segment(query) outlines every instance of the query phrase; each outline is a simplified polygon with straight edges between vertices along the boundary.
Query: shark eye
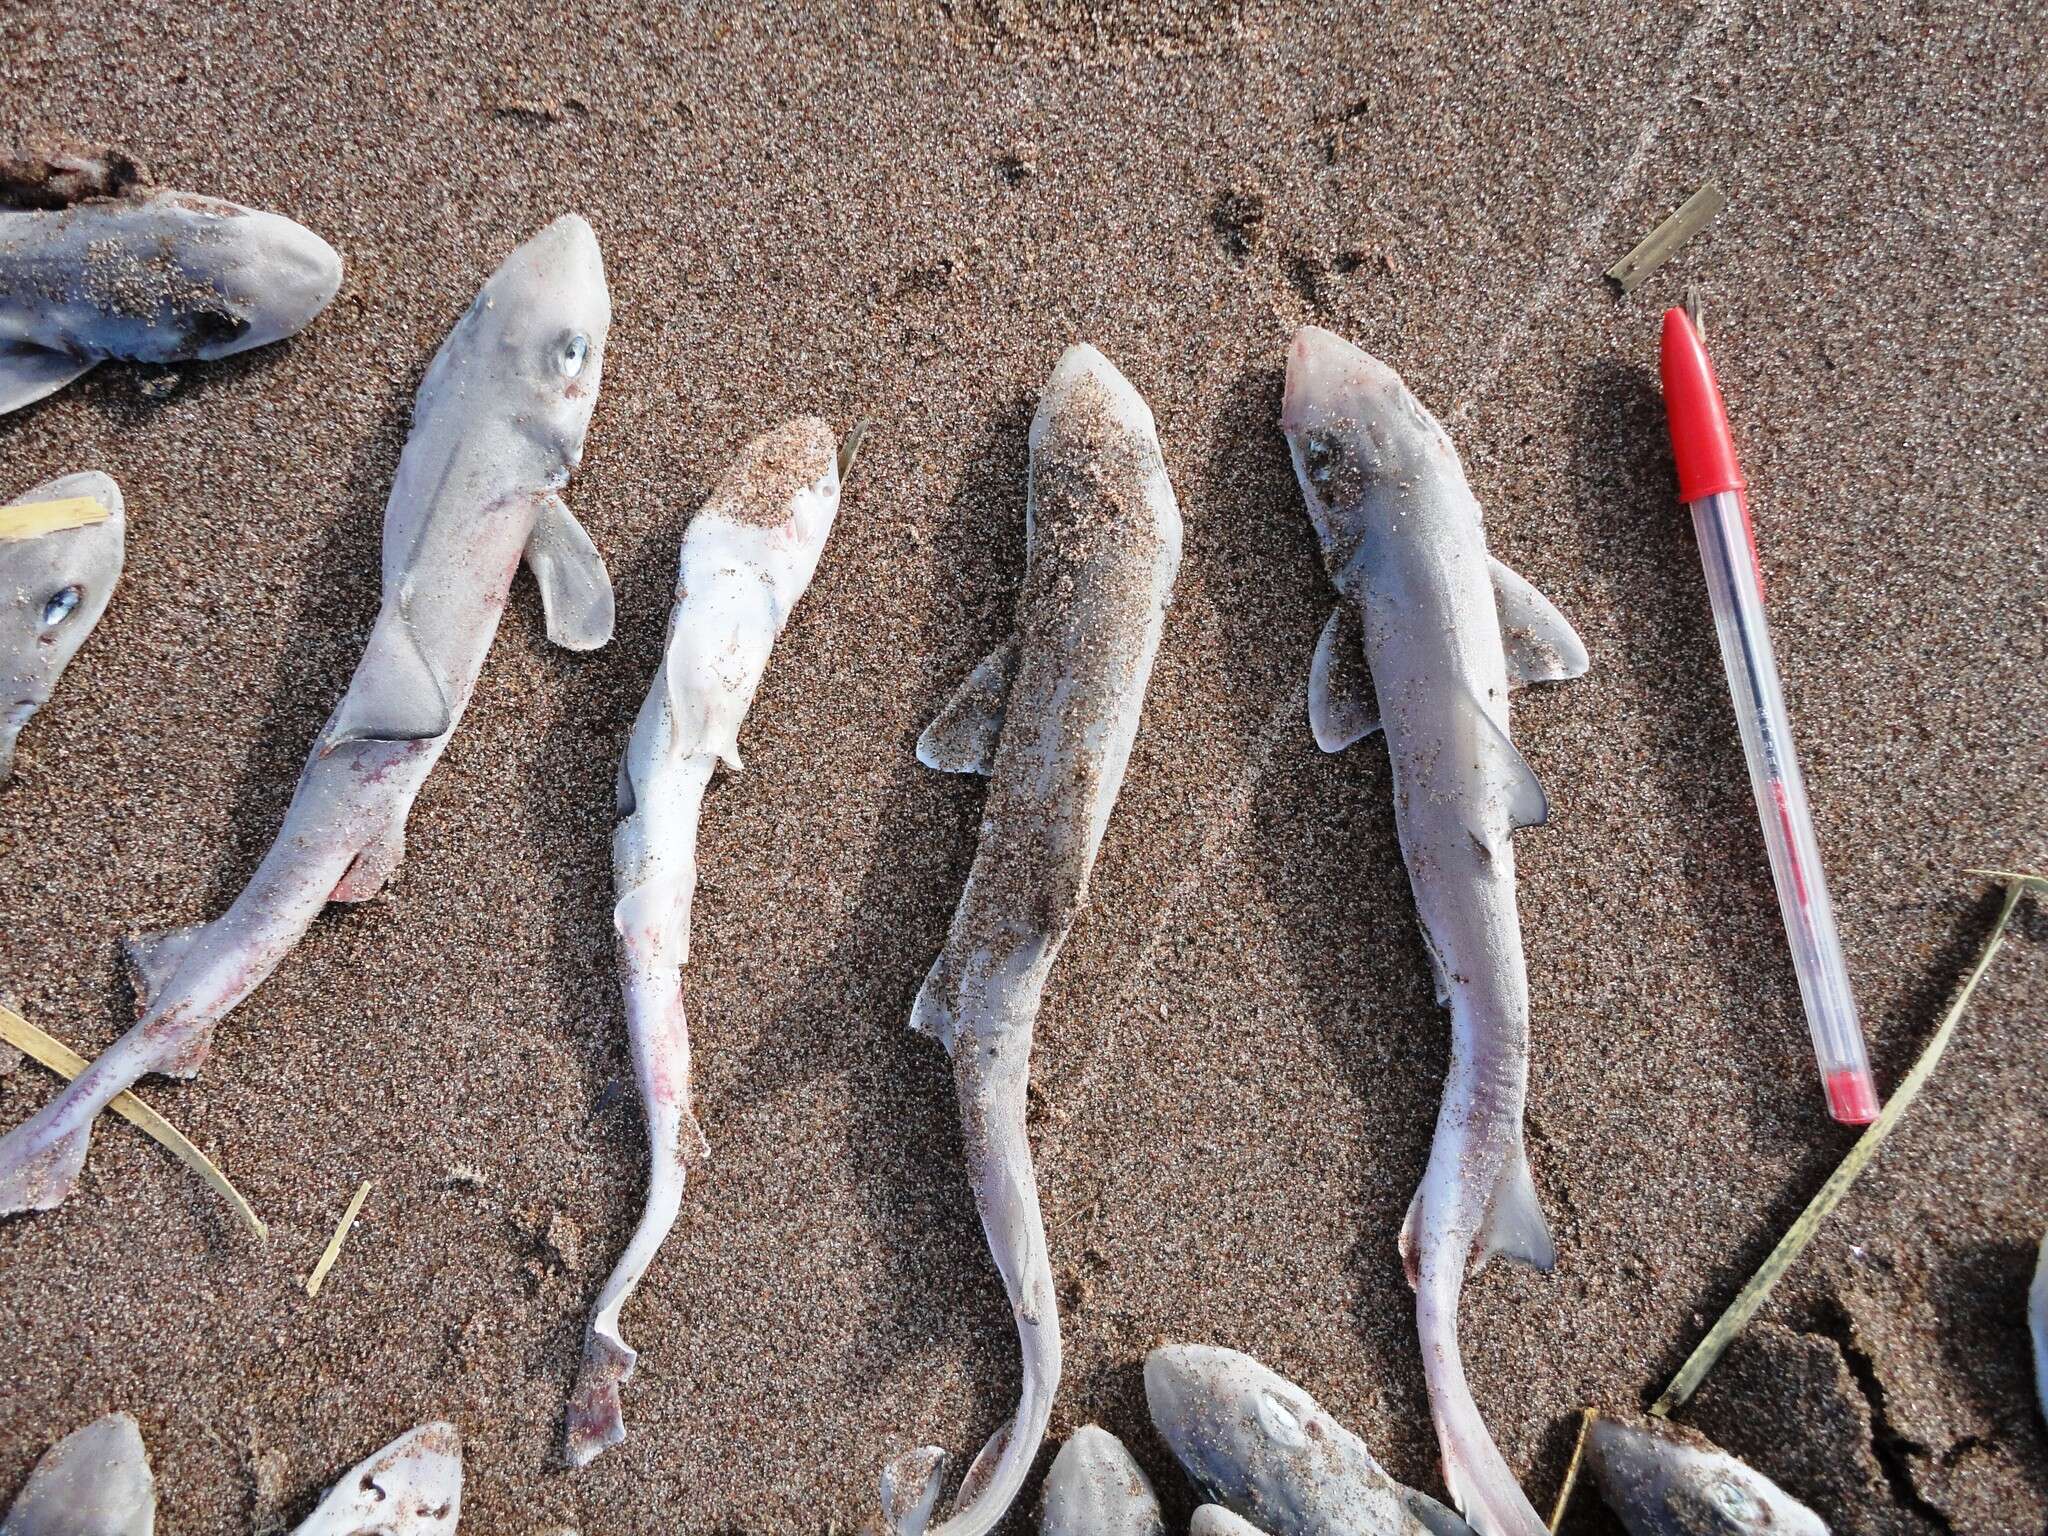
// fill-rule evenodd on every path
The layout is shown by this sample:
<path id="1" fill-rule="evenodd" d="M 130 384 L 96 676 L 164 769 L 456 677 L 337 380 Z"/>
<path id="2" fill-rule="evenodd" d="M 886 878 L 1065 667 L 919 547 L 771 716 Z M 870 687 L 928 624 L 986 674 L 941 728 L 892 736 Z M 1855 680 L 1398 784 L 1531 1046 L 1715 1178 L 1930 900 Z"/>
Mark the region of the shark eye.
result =
<path id="1" fill-rule="evenodd" d="M 589 351 L 589 343 L 587 337 L 579 332 L 565 338 L 557 352 L 556 365 L 564 376 L 572 379 L 580 375 L 586 363 Z"/>
<path id="2" fill-rule="evenodd" d="M 1731 1479 L 1723 1478 L 1712 1482 L 1705 1490 L 1707 1499 L 1722 1513 L 1739 1522 L 1747 1523 L 1766 1513 L 1760 1499 Z"/>
<path id="3" fill-rule="evenodd" d="M 42 611 L 41 622 L 44 631 L 54 629 L 66 621 L 78 607 L 82 597 L 82 589 L 75 584 L 58 592 L 48 599 Z"/>
<path id="4" fill-rule="evenodd" d="M 1289 1449 L 1297 1449 L 1305 1443 L 1306 1436 L 1300 1419 L 1294 1411 L 1271 1392 L 1262 1392 L 1257 1402 L 1257 1415 L 1262 1427 L 1270 1438 Z"/>

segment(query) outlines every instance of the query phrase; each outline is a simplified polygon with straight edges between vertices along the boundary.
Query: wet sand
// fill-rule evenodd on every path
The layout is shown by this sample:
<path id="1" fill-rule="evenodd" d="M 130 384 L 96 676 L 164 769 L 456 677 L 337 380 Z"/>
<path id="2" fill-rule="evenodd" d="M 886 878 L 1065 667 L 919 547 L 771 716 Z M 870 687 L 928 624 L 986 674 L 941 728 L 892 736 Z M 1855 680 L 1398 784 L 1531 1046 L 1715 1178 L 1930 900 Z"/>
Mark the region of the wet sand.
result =
<path id="1" fill-rule="evenodd" d="M 98 466 L 128 494 L 128 576 L 0 794 L 0 996 L 84 1051 L 107 1044 L 128 1016 L 118 936 L 217 914 L 260 858 L 376 611 L 379 521 L 423 366 L 499 257 L 555 213 L 580 210 L 603 238 L 617 313 L 586 464 L 567 496 L 612 565 L 619 639 L 589 658 L 551 650 L 523 575 L 469 714 L 411 818 L 408 861 L 385 899 L 329 914 L 225 1028 L 203 1076 L 144 1094 L 218 1159 L 272 1225 L 258 1249 L 200 1183 L 126 1126 L 103 1126 L 80 1193 L 58 1213 L 0 1222 L 0 1497 L 58 1434 L 115 1407 L 142 1421 L 171 1532 L 278 1530 L 357 1458 L 430 1416 L 462 1427 L 468 1531 L 873 1530 L 877 1469 L 905 1445 L 978 1446 L 1015 1400 L 1014 1340 L 964 1183 L 945 1056 L 903 1027 L 971 860 L 982 788 L 917 766 L 916 733 L 1007 625 L 1022 567 L 1024 436 L 1035 391 L 1069 340 L 1098 343 L 1151 401 L 1187 524 L 1183 571 L 1122 800 L 1040 1026 L 1034 1135 L 1069 1348 L 1055 1433 L 1093 1418 L 1128 1438 L 1179 1519 L 1188 1496 L 1143 1419 L 1139 1358 L 1167 1336 L 1244 1347 L 1302 1383 L 1407 1480 L 1440 1492 L 1395 1229 L 1424 1161 L 1447 1051 L 1394 838 L 1383 747 L 1318 754 L 1302 701 L 1329 595 L 1275 423 L 1284 337 L 1311 318 L 1386 356 L 1455 431 L 1498 553 L 1582 629 L 1591 675 L 1516 698 L 1513 728 L 1554 809 L 1517 847 L 1533 1000 L 1532 1163 L 1562 1258 L 1548 1279 L 1497 1265 L 1467 1290 L 1463 1339 L 1480 1406 L 1546 1510 L 1581 1406 L 1647 1403 L 1850 1142 L 1824 1120 L 1686 523 L 1674 506 L 1654 371 L 1657 310 L 1697 283 L 1753 485 L 1772 612 L 1850 965 L 1885 1089 L 1916 1055 L 1995 907 L 1962 866 L 2048 864 L 2048 559 L 2037 399 L 2047 373 L 2036 29 L 2014 8 L 1960 7 L 1850 22 L 1771 4 L 1509 13 L 1492 34 L 1416 7 L 903 7 L 866 21 L 642 5 L 600 25 L 572 6 L 328 21 L 281 7 L 85 3 L 0 16 L 0 138 L 121 143 L 170 184 L 292 214 L 344 252 L 343 294 L 300 339 L 179 375 L 163 400 L 117 365 L 0 424 L 0 490 Z M 2021 1308 L 2046 1208 L 2048 920 L 2032 905 L 1928 1094 L 1688 1417 L 1851 1531 L 2035 1530 L 2048 1510 L 2048 1442 L 2031 1393 Z M 748 767 L 706 803 L 689 988 L 700 1112 L 714 1152 L 624 1327 L 642 1355 L 624 1446 L 571 1476 L 559 1444 L 587 1306 L 638 1212 L 642 1153 L 608 933 L 611 779 L 663 635 L 681 527 L 743 440 L 797 413 L 876 420 L 814 586 L 777 649 L 741 743 Z M 1597 275 L 1711 173 L 1730 210 L 1630 300 Z M 317 1302 L 302 1283 L 361 1178 L 377 1186 Z M 0 1124 L 23 1119 L 54 1085 L 29 1062 L 0 1075 Z M 1614 1529 L 1586 1500 L 1569 1529 Z"/>

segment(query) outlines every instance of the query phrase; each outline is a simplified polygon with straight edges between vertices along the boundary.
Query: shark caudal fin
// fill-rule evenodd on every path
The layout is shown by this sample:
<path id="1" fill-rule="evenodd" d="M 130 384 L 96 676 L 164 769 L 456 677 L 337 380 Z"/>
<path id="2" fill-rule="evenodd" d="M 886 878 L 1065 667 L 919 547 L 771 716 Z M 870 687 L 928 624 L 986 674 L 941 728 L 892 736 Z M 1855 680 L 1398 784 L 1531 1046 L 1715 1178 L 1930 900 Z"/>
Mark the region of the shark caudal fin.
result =
<path id="1" fill-rule="evenodd" d="M 75 1190 L 89 1149 L 92 1124 L 90 1120 L 54 1135 L 51 1129 L 64 1123 L 54 1112 L 62 1108 L 66 1095 L 60 1097 L 0 1139 L 0 1215 L 55 1209 Z"/>
<path id="2" fill-rule="evenodd" d="M 1428 1276 L 1418 1291 L 1418 1327 L 1432 1416 L 1438 1438 L 1444 1478 L 1452 1503 L 1479 1536 L 1547 1536 L 1547 1529 L 1509 1469 L 1480 1414 L 1466 1380 L 1456 1332 L 1456 1312 L 1461 1276 L 1456 1265 Z"/>

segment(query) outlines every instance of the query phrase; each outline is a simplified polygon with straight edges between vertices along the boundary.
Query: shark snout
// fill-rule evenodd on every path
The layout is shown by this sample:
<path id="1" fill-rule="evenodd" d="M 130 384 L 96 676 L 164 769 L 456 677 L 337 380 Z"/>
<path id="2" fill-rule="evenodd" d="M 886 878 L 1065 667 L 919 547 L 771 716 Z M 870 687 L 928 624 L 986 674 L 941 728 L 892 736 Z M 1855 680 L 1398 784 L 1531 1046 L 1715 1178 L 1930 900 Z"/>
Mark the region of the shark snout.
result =
<path id="1" fill-rule="evenodd" d="M 1337 418 L 1363 418 L 1373 414 L 1376 406 L 1406 389 L 1397 373 L 1385 363 L 1335 333 L 1311 324 L 1298 328 L 1289 346 L 1281 429 L 1289 435 Z"/>
<path id="2" fill-rule="evenodd" d="M 1113 415 L 1125 428 L 1148 435 L 1156 430 L 1150 408 L 1129 380 L 1101 351 L 1087 342 L 1076 342 L 1062 353 L 1041 394 L 1041 413 L 1053 413 L 1093 392 L 1098 392 Z"/>
<path id="3" fill-rule="evenodd" d="M 294 335 L 312 322 L 337 295 L 345 270 L 341 256 L 326 240 L 306 227 L 280 215 L 252 210 L 243 212 L 232 227 L 252 252 L 248 281 L 248 330 L 235 338 L 231 350 L 243 350 Z"/>
<path id="4" fill-rule="evenodd" d="M 1159 1431 L 1176 1449 L 1197 1420 L 1212 1414 L 1227 1396 L 1223 1382 L 1237 1356 L 1235 1352 L 1204 1345 L 1174 1344 L 1158 1347 L 1146 1358 L 1143 1374 L 1148 1409 Z"/>

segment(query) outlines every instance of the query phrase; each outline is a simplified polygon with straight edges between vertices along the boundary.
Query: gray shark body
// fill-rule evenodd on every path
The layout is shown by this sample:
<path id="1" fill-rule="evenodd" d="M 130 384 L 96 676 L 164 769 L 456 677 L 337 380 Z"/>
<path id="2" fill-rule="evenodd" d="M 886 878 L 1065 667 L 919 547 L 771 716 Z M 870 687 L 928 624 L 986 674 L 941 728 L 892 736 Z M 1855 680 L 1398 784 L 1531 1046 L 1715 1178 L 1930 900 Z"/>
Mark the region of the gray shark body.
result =
<path id="1" fill-rule="evenodd" d="M 410 805 L 453 735 L 493 640 L 513 577 L 523 557 L 541 585 L 551 638 L 575 650 L 602 645 L 612 633 L 612 597 L 602 559 L 557 494 L 579 462 L 599 382 L 611 314 L 597 241 L 585 221 L 568 215 L 509 256 L 438 352 L 420 388 L 385 521 L 382 606 L 350 686 L 316 740 L 276 840 L 231 909 L 213 922 L 130 943 L 129 957 L 143 1016 L 45 1109 L 0 1140 L 0 1213 L 54 1207 L 74 1188 L 96 1114 L 120 1091 L 151 1072 L 188 1078 L 200 1070 L 217 1023 L 270 975 L 327 903 L 364 901 L 380 891 L 399 865 Z"/>
<path id="2" fill-rule="evenodd" d="M 1383 729 L 1392 766 L 1396 825 L 1440 999 L 1452 1012 L 1452 1059 L 1428 1166 L 1401 1233 L 1446 1478 L 1454 1501 L 1482 1536 L 1542 1536 L 1543 1528 L 1483 1424 L 1464 1375 L 1456 1334 L 1457 1304 L 1467 1270 L 1500 1253 L 1547 1271 L 1555 1257 L 1522 1144 L 1529 1032 L 1527 985 L 1516 901 L 1512 832 L 1547 819 L 1546 796 L 1508 735 L 1509 686 L 1574 677 L 1586 670 L 1585 649 L 1567 622 L 1527 582 L 1487 555 L 1481 513 L 1448 435 L 1389 367 L 1326 331 L 1304 326 L 1291 346 L 1282 423 L 1339 603 L 1321 637 L 1311 677 L 1311 722 L 1320 745 L 1332 752 Z"/>
<path id="3" fill-rule="evenodd" d="M 100 620 L 122 572 L 125 549 L 125 507 L 119 487 L 105 474 L 86 472 L 47 482 L 16 498 L 9 507 L 40 506 L 77 501 L 95 504 L 104 514 L 103 519 L 12 538 L 0 529 L 0 783 L 11 775 L 18 737 L 30 718 L 47 703 L 63 673 Z"/>
<path id="4" fill-rule="evenodd" d="M 0 415 L 41 399 L 107 359 L 160 363 L 213 359 L 268 344 L 303 330 L 330 302 L 342 281 L 342 260 L 324 240 L 289 219 L 213 198 L 164 188 L 128 187 L 114 195 L 89 195 L 52 207 L 0 212 Z M 93 192 L 106 187 L 106 177 L 88 174 L 65 181 L 46 175 L 44 184 Z"/>
<path id="5" fill-rule="evenodd" d="M 675 1221 L 684 1188 L 684 1131 L 702 1143 L 691 1106 L 689 1041 L 682 982 L 695 884 L 698 820 L 704 793 L 717 767 L 739 768 L 737 736 L 776 640 L 810 581 L 837 515 L 841 485 L 834 437 L 824 422 L 804 417 L 750 441 L 688 526 L 683 541 L 665 654 L 632 730 L 619 776 L 619 822 L 613 834 L 616 927 L 631 1047 L 650 1143 L 650 1178 L 646 1204 L 636 1231 L 597 1300 L 567 1421 L 567 1457 L 579 1468 L 626 1435 L 618 1393 L 638 1360 L 620 1335 L 620 1314 Z"/>
<path id="6" fill-rule="evenodd" d="M 1180 555 L 1181 523 L 1148 406 L 1096 349 L 1078 344 L 1061 356 L 1031 426 L 1026 573 L 1017 606 L 1017 633 L 974 671 L 919 740 L 919 760 L 943 771 L 987 773 L 990 779 L 976 856 L 945 944 L 913 1005 L 913 1027 L 944 1045 L 952 1060 L 969 1176 L 991 1252 L 1004 1281 L 1021 1344 L 1022 1384 L 1017 1414 L 991 1438 L 967 1473 L 941 1536 L 979 1536 L 993 1528 L 1017 1496 L 1045 1431 L 1060 1372 L 1059 1322 L 1026 1125 L 1026 1088 L 1035 1018 L 1052 964 L 1085 900 L 1089 875 L 1128 762 Z M 884 1477 L 884 1503 L 898 1532 L 920 1532 L 934 1504 L 944 1455 L 928 1446 L 899 1457 Z"/>

